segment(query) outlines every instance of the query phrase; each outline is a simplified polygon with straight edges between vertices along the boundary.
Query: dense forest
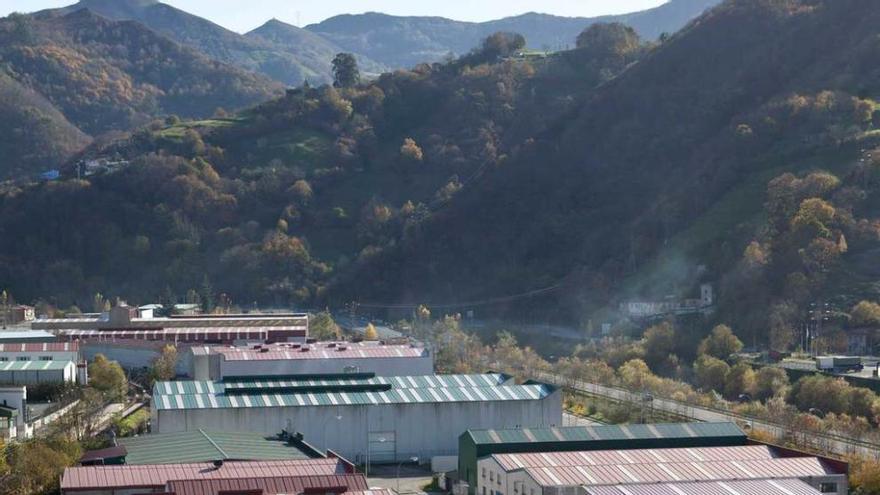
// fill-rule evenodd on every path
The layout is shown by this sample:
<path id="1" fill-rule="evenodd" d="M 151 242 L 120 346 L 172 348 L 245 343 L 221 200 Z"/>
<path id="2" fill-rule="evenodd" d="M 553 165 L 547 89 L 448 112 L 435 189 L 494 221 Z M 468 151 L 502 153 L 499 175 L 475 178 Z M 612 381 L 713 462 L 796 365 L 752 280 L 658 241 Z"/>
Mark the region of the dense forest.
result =
<path id="1" fill-rule="evenodd" d="M 845 312 L 861 300 L 879 298 L 868 277 L 856 280 L 846 274 L 868 270 L 880 242 L 876 190 L 878 68 L 876 28 L 880 7 L 864 0 L 729 0 L 669 38 L 649 43 L 621 24 L 595 24 L 572 41 L 576 48 L 550 56 L 521 56 L 523 37 L 499 32 L 463 58 L 388 73 L 371 82 L 359 82 L 350 57 L 335 59 L 337 85 L 291 89 L 286 95 L 232 116 L 194 121 L 170 117 L 112 142 L 92 145 L 87 155 L 123 157 L 132 163 L 122 170 L 78 180 L 72 168 L 60 182 L 10 188 L 0 202 L 0 245 L 0 278 L 21 301 L 50 296 L 57 305 L 88 305 L 95 292 L 140 301 L 177 297 L 205 285 L 241 304 L 341 305 L 353 301 L 383 305 L 449 304 L 451 312 L 478 308 L 486 316 L 532 316 L 590 327 L 590 322 L 617 321 L 617 304 L 631 298 L 689 297 L 700 283 L 711 282 L 719 291 L 716 318 L 731 324 L 745 341 L 772 340 L 781 348 L 792 347 L 794 330 L 811 302 L 834 293 Z M 515 294 L 534 294 L 507 302 Z"/>

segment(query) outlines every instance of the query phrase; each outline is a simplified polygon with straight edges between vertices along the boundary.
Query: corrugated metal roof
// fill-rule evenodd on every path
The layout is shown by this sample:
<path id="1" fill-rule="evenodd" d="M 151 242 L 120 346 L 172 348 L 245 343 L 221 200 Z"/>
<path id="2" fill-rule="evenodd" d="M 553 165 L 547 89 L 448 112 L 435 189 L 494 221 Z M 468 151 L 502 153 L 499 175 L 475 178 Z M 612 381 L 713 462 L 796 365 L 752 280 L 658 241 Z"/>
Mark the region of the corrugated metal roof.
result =
<path id="1" fill-rule="evenodd" d="M 770 447 L 761 445 L 747 446 L 685 448 L 589 451 L 534 453 L 495 454 L 491 456 L 499 463 L 502 468 L 508 471 L 530 467 L 547 467 L 609 465 L 644 464 L 723 461 L 728 460 L 751 460 L 772 459 L 776 457 Z"/>
<path id="2" fill-rule="evenodd" d="M 375 489 L 359 491 L 352 491 L 346 492 L 342 495 L 398 495 L 392 489 L 386 489 Z"/>
<path id="3" fill-rule="evenodd" d="M 283 394 L 271 393 L 270 389 L 263 393 L 253 393 L 229 395 L 214 393 L 208 390 L 201 394 L 185 394 L 182 386 L 177 391 L 169 394 L 155 391 L 165 389 L 165 383 L 158 383 L 154 389 L 153 406 L 156 410 L 179 410 L 233 408 L 320 406 L 360 405 L 457 402 L 509 401 L 520 400 L 537 400 L 549 396 L 553 391 L 552 387 L 545 385 L 518 385 L 491 387 L 428 388 L 420 389 L 414 388 L 375 392 L 354 392 Z M 174 391 L 176 382 L 168 382 Z"/>
<path id="4" fill-rule="evenodd" d="M 0 332 L 0 341 L 12 342 L 13 341 L 39 339 L 55 339 L 55 335 L 42 330 L 22 331 L 12 331 L 4 330 Z"/>
<path id="5" fill-rule="evenodd" d="M 200 463 L 132 466 L 127 465 L 115 466 L 83 466 L 66 468 L 62 478 L 61 490 L 107 489 L 117 487 L 164 487 L 167 482 L 174 480 L 196 480 L 317 476 L 345 474 L 345 466 L 339 459 L 310 459 L 304 460 L 266 461 L 256 462 L 226 462 L 218 469 L 211 463 Z"/>
<path id="6" fill-rule="evenodd" d="M 346 343 L 330 347 L 326 344 L 311 344 L 303 346 L 291 344 L 262 345 L 260 349 L 244 347 L 207 347 L 192 350 L 196 355 L 215 354 L 222 355 L 225 361 L 269 360 L 341 359 L 366 358 L 402 358 L 423 357 L 428 355 L 427 350 L 421 347 L 415 347 L 408 345 L 386 345 L 354 344 Z"/>
<path id="7" fill-rule="evenodd" d="M 126 464 L 131 465 L 166 464 L 201 462 L 208 462 L 216 460 L 242 460 L 246 461 L 273 460 L 308 459 L 313 457 L 310 453 L 286 442 L 257 433 L 224 432 L 198 430 L 194 431 L 166 434 L 154 434 L 128 438 L 119 438 L 119 443 L 127 449 Z"/>
<path id="8" fill-rule="evenodd" d="M 837 474 L 815 457 L 754 460 L 702 462 L 613 465 L 563 467 L 543 467 L 527 468 L 523 470 L 541 486 L 593 486 L 602 485 L 688 482 L 737 480 L 746 479 L 784 479 Z"/>
<path id="9" fill-rule="evenodd" d="M 29 361 L 12 361 L 0 362 L 0 372 L 5 372 L 10 371 L 14 372 L 29 371 L 54 371 L 63 370 L 71 364 L 76 364 L 71 361 L 55 360 L 48 361 L 36 360 Z"/>
<path id="10" fill-rule="evenodd" d="M 546 442 L 587 441 L 641 439 L 660 439 L 706 437 L 746 437 L 745 433 L 733 422 L 718 422 L 716 423 L 672 423 L 668 424 L 576 426 L 549 428 L 531 428 L 492 430 L 471 430 L 467 432 L 476 444 L 528 443 Z"/>
<path id="11" fill-rule="evenodd" d="M 49 342 L 35 343 L 0 343 L 0 352 L 77 352 L 79 349 L 79 344 L 76 342 Z"/>
<path id="12" fill-rule="evenodd" d="M 167 492 L 177 495 L 216 495 L 221 492 L 240 493 L 246 493 L 250 491 L 262 491 L 263 495 L 292 494 L 301 494 L 308 489 L 330 492 L 330 489 L 361 490 L 368 488 L 366 480 L 362 475 L 353 475 L 289 477 L 213 480 L 180 480 L 170 481 L 167 486 Z"/>
<path id="13" fill-rule="evenodd" d="M 87 329 L 58 329 L 59 335 L 69 338 L 121 338 L 145 340 L 194 340 L 201 341 L 206 339 L 231 340 L 267 340 L 271 334 L 288 332 L 293 333 L 304 334 L 306 327 L 258 327 L 201 327 L 167 328 L 109 330 Z"/>
<path id="14" fill-rule="evenodd" d="M 590 487 L 586 489 L 586 495 L 821 495 L 820 491 L 797 479 L 738 481 L 684 483 L 637 485 L 626 485 L 622 487 L 607 486 L 603 487 Z"/>
<path id="15" fill-rule="evenodd" d="M 232 390 L 251 389 L 265 389 L 265 393 L 272 393 L 272 389 L 281 389 L 292 390 L 300 387 L 305 388 L 368 385 L 389 385 L 395 389 L 450 388 L 473 387 L 497 387 L 510 379 L 506 374 L 474 374 L 472 375 L 440 375 L 341 379 L 309 380 L 285 379 L 281 380 L 269 379 L 264 380 L 247 378 L 219 381 L 188 381 L 158 382 L 154 387 L 154 394 L 165 394 L 183 395 L 202 394 L 207 392 L 217 394 Z"/>

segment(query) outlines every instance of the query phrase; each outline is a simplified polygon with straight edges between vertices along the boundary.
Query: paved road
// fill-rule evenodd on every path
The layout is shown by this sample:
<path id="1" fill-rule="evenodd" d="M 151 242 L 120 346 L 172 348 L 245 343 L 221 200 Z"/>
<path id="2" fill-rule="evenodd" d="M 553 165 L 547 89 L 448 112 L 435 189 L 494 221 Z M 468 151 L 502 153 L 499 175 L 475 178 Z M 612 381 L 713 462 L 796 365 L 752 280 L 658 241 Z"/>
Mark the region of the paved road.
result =
<path id="1" fill-rule="evenodd" d="M 780 425 L 739 415 L 735 413 L 693 406 L 666 399 L 653 398 L 652 403 L 653 407 L 659 410 L 703 422 L 732 421 L 746 427 L 768 432 L 778 437 L 782 437 L 787 431 Z M 831 435 L 810 434 L 819 447 L 823 447 L 839 455 L 846 455 L 856 453 L 870 457 L 880 459 L 880 445 L 873 444 Z M 639 402 L 642 398 L 641 394 L 635 394 L 621 389 L 606 387 L 601 385 L 578 381 L 574 383 L 573 389 L 625 402 Z M 541 374 L 540 379 L 560 385 L 566 382 L 559 377 L 551 374 Z"/>
<path id="2" fill-rule="evenodd" d="M 405 465 L 400 466 L 400 475 L 398 479 L 398 465 L 376 465 L 371 468 L 368 480 L 368 484 L 370 488 L 383 488 L 396 491 L 401 494 L 420 494 L 425 493 L 423 487 L 431 483 L 432 479 L 432 474 L 429 468 L 423 466 Z"/>

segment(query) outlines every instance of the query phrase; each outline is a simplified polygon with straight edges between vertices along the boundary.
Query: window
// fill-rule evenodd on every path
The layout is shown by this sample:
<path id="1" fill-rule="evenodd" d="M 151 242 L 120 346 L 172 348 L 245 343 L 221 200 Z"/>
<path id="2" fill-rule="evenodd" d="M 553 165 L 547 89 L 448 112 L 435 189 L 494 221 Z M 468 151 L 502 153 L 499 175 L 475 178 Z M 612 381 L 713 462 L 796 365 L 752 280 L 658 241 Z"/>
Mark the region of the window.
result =
<path id="1" fill-rule="evenodd" d="M 18 358 L 17 356 L 17 361 L 31 361 L 30 356 L 19 356 Z"/>
<path id="2" fill-rule="evenodd" d="M 838 490 L 837 483 L 831 482 L 822 482 L 819 487 L 819 491 L 823 493 L 837 493 Z"/>
<path id="3" fill-rule="evenodd" d="M 0 357 L 0 362 L 6 362 L 10 359 L 9 358 L 4 356 L 5 357 Z"/>
<path id="4" fill-rule="evenodd" d="M 482 470 L 482 478 L 486 478 L 486 473 L 487 471 L 485 467 L 483 467 Z"/>
<path id="5" fill-rule="evenodd" d="M 52 361 L 53 359 L 53 357 L 51 356 L 40 356 L 40 361 Z"/>
<path id="6" fill-rule="evenodd" d="M 489 475 L 490 482 L 494 482 L 495 478 L 494 477 L 494 472 L 490 470 Z"/>
<path id="7" fill-rule="evenodd" d="M 484 485 L 481 489 L 482 493 L 482 495 L 486 495 L 486 488 Z"/>

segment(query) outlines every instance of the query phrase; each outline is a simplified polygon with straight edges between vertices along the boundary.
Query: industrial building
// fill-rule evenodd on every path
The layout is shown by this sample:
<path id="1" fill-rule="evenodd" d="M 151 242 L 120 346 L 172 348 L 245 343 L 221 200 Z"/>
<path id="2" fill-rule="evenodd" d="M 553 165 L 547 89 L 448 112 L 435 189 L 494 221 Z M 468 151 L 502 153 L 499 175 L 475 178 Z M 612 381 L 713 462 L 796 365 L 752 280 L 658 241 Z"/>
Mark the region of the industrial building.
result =
<path id="1" fill-rule="evenodd" d="M 0 330 L 0 343 L 18 343 L 51 342 L 55 342 L 59 339 L 53 334 L 43 330 Z"/>
<path id="2" fill-rule="evenodd" d="M 77 363 L 70 361 L 16 361 L 0 362 L 0 385 L 33 385 L 45 383 L 75 383 L 77 379 Z"/>
<path id="3" fill-rule="evenodd" d="M 22 342 L 10 343 L 0 342 L 0 363 L 10 361 L 63 361 L 80 362 L 79 342 Z"/>
<path id="4" fill-rule="evenodd" d="M 572 489 L 586 491 L 599 487 L 698 482 L 707 483 L 745 480 L 768 481 L 799 479 L 821 492 L 842 495 L 847 493 L 847 471 L 844 464 L 828 459 L 823 459 L 765 445 L 750 446 L 560 452 L 536 453 L 494 454 L 478 461 L 477 494 L 486 495 L 490 493 L 520 495 L 553 495 L 568 492 Z"/>
<path id="5" fill-rule="evenodd" d="M 221 493 L 243 493 L 258 495 L 317 493 L 343 493 L 349 491 L 362 491 L 368 489 L 364 475 L 354 473 L 354 466 L 343 459 L 335 458 L 291 460 L 248 462 L 240 461 L 227 462 L 220 460 L 214 462 L 155 465 L 78 466 L 65 469 L 61 482 L 61 493 L 83 495 L 115 495 L 153 493 L 173 493 L 179 495 L 217 495 Z"/>
<path id="6" fill-rule="evenodd" d="M 468 430 L 459 437 L 459 460 L 458 477 L 467 484 L 471 494 L 476 493 L 478 460 L 494 454 L 542 452 L 609 450 L 660 448 L 679 448 L 746 445 L 748 441 L 747 435 L 733 422 L 714 423 L 686 423 L 583 426 L 574 426 L 554 428 L 522 428 L 499 430 Z"/>
<path id="7" fill-rule="evenodd" d="M 360 343 L 335 342 L 331 343 L 296 344 L 260 344 L 245 347 L 223 346 L 198 346 L 192 348 L 192 369 L 190 376 L 197 380 L 220 380 L 226 377 L 262 376 L 266 377 L 309 374 L 322 375 L 348 373 L 372 373 L 378 376 L 416 376 L 432 374 L 434 362 L 431 352 L 423 347 L 408 345 L 385 345 L 378 343 Z"/>
<path id="8" fill-rule="evenodd" d="M 245 345 L 259 343 L 290 342 L 305 343 L 308 336 L 308 314 L 279 314 L 213 315 L 160 317 L 140 317 L 151 314 L 137 308 L 120 305 L 99 316 L 37 320 L 31 323 L 32 329 L 53 332 L 60 341 L 80 341 L 83 356 L 91 361 L 99 353 L 129 369 L 148 367 L 166 344 L 175 344 L 181 357 L 178 366 L 178 374 L 186 375 L 192 369 L 190 347 L 200 345 Z"/>
<path id="9" fill-rule="evenodd" d="M 514 385 L 510 377 L 502 374 L 377 377 L 370 373 L 321 377 L 227 378 L 222 381 L 159 382 L 153 388 L 152 429 L 157 433 L 192 431 L 200 428 L 227 431 L 255 431 L 272 434 L 284 429 L 301 432 L 323 449 L 331 449 L 359 463 L 393 462 L 417 457 L 426 461 L 436 456 L 457 455 L 459 432 L 478 428 L 551 427 L 562 423 L 561 392 L 549 385 L 531 382 L 521 385 Z"/>
<path id="10" fill-rule="evenodd" d="M 818 495 L 822 493 L 808 484 L 796 479 L 787 480 L 730 481 L 722 482 L 692 482 L 638 485 L 589 487 L 585 488 L 582 495 L 724 495 Z"/>
<path id="11" fill-rule="evenodd" d="M 194 431 L 168 434 L 152 434 L 133 437 L 118 438 L 116 446 L 86 453 L 80 461 L 81 465 L 149 465 L 180 464 L 218 461 L 256 461 L 301 460 L 323 458 L 327 456 L 305 442 L 301 435 L 270 435 L 247 432 L 208 431 L 199 429 Z"/>

